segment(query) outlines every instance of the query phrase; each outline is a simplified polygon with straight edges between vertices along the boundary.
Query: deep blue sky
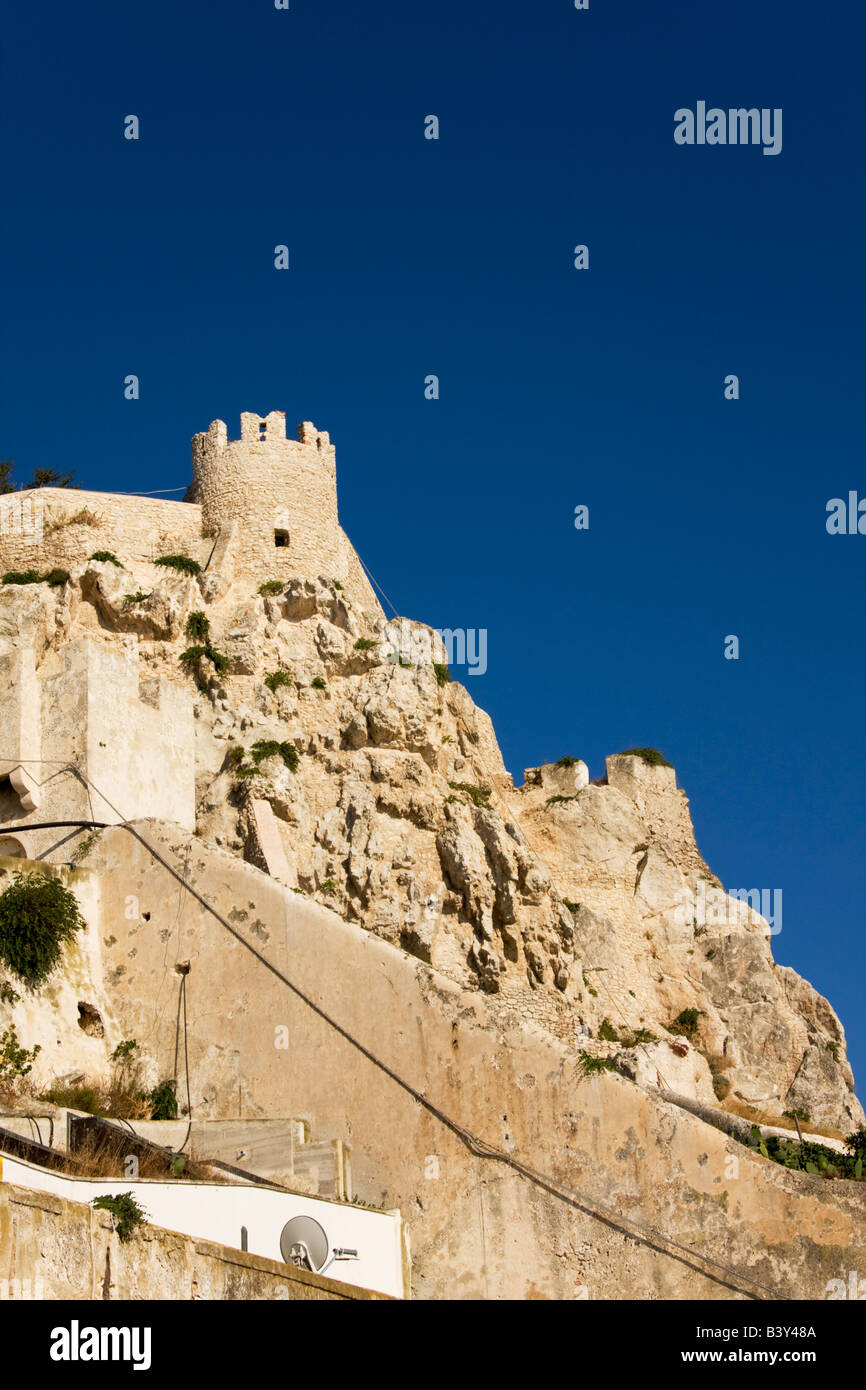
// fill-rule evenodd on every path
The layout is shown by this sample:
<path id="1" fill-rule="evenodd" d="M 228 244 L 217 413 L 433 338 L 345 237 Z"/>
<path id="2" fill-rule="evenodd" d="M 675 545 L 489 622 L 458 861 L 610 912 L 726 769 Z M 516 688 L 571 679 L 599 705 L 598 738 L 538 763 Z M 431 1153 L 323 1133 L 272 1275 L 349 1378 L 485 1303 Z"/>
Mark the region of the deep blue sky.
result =
<path id="1" fill-rule="evenodd" d="M 864 968 L 864 659 L 862 582 L 866 537 L 826 535 L 826 500 L 866 486 L 862 442 L 864 356 L 862 7 L 850 4 L 596 0 L 582 13 L 568 0 L 440 0 L 433 6 L 398 0 L 293 0 L 287 13 L 266 1 L 48 4 L 9 9 L 0 35 L 2 358 L 0 449 L 26 475 L 35 466 L 75 467 L 81 486 L 144 491 L 186 484 L 190 436 L 220 416 L 236 434 L 240 411 L 280 408 L 329 430 L 337 446 L 342 521 L 363 557 L 401 612 L 439 626 L 489 629 L 489 672 L 465 683 L 492 718 L 516 781 L 525 767 L 572 752 L 601 774 L 604 755 L 638 743 L 661 747 L 690 796 L 700 847 L 728 887 L 783 888 L 784 928 L 773 949 L 829 996 L 845 1022 L 861 1091 L 866 1090 L 866 1031 L 861 1005 Z M 713 106 L 783 107 L 783 152 L 674 145 L 673 111 L 703 99 Z M 292 270 L 273 270 L 275 244 L 291 246 Z M 590 245 L 590 272 L 573 270 L 574 244 Z M 140 375 L 141 400 L 123 400 L 125 374 Z M 723 377 L 740 375 L 741 400 L 723 400 Z M 123 140 L 123 117 L 140 116 L 141 141 Z M 740 635 L 740 662 L 722 659 L 727 633 Z M 425 115 L 441 117 L 439 143 L 422 138 Z M 441 400 L 424 401 L 426 374 L 441 376 Z M 576 504 L 590 505 L 590 531 L 574 531 Z"/>

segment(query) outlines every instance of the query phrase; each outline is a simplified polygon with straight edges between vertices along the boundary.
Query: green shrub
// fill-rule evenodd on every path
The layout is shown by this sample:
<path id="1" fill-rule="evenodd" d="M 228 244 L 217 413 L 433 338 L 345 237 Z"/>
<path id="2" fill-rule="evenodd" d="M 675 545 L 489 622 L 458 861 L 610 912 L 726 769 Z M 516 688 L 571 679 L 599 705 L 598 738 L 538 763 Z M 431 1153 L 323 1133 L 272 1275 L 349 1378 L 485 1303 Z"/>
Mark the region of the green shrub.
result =
<path id="1" fill-rule="evenodd" d="M 572 915 L 576 915 L 579 912 L 580 904 L 571 901 L 566 898 L 562 899 L 564 905 Z"/>
<path id="2" fill-rule="evenodd" d="M 274 740 L 258 740 L 252 746 L 252 755 L 254 763 L 258 765 L 267 758 L 277 755 L 280 751 L 280 743 Z"/>
<path id="3" fill-rule="evenodd" d="M 186 619 L 185 630 L 188 637 L 195 641 L 203 641 L 208 635 L 210 628 L 210 623 L 204 612 L 197 610 L 190 613 Z"/>
<path id="4" fill-rule="evenodd" d="M 182 555 L 171 555 L 158 558 L 153 562 L 156 566 L 168 567 L 185 574 L 193 576 L 201 573 L 201 566 L 195 559 Z"/>
<path id="5" fill-rule="evenodd" d="M 91 554 L 90 559 L 92 561 L 110 563 L 119 568 L 123 568 L 122 564 L 112 552 L 103 550 L 98 550 Z"/>
<path id="6" fill-rule="evenodd" d="M 214 649 L 209 643 L 195 645 L 187 649 L 180 655 L 179 660 L 186 665 L 192 665 L 204 659 L 210 660 L 217 674 L 224 674 L 229 664 L 228 658 Z"/>
<path id="7" fill-rule="evenodd" d="M 632 1045 L 639 1045 L 644 1046 L 658 1041 L 657 1035 L 643 1027 L 633 1031 L 632 1038 Z"/>
<path id="8" fill-rule="evenodd" d="M 60 1107 L 77 1110 L 100 1117 L 107 1117 L 108 1109 L 103 1096 L 95 1087 L 86 1085 L 54 1085 L 40 1096 L 41 1100 L 47 1101 Z"/>
<path id="9" fill-rule="evenodd" d="M 11 886 L 0 895 L 0 960 L 32 991 L 42 985 L 60 962 L 64 946 L 85 926 L 76 898 L 58 879 L 17 873 Z"/>
<path id="10" fill-rule="evenodd" d="M 139 1045 L 135 1039 L 121 1041 L 114 1049 L 111 1055 L 111 1061 L 118 1063 L 125 1063 L 131 1060 L 138 1051 Z"/>
<path id="11" fill-rule="evenodd" d="M 749 1146 L 767 1158 L 788 1168 L 831 1179 L 844 1178 L 862 1181 L 864 1177 L 864 1159 L 862 1155 L 842 1154 L 819 1143 L 808 1140 L 800 1141 L 779 1136 L 764 1136 L 757 1125 L 752 1125 Z"/>
<path id="12" fill-rule="evenodd" d="M 146 1223 L 146 1213 L 130 1192 L 120 1194 L 99 1196 L 91 1200 L 91 1205 L 96 1209 L 108 1211 L 114 1219 L 115 1229 L 121 1241 L 127 1241 L 135 1230 Z"/>
<path id="13" fill-rule="evenodd" d="M 24 490 L 28 488 L 42 488 L 47 487 L 70 488 L 75 489 L 74 478 L 74 471 L 62 475 L 52 468 L 34 468 L 33 478 Z"/>
<path id="14" fill-rule="evenodd" d="M 201 644 L 197 644 L 186 649 L 179 657 L 180 662 L 184 664 L 191 664 L 206 658 L 208 654 L 207 647 Z"/>
<path id="15" fill-rule="evenodd" d="M 598 1032 L 598 1038 L 603 1041 L 616 1042 L 620 1041 L 619 1035 L 616 1029 L 606 1017 L 600 1025 Z"/>
<path id="16" fill-rule="evenodd" d="M 163 1080 L 149 1093 L 149 1099 L 152 1111 L 150 1120 L 175 1120 L 178 1116 L 178 1104 L 176 1095 L 175 1084 L 173 1080 Z"/>
<path id="17" fill-rule="evenodd" d="M 668 1031 L 685 1036 L 691 1036 L 697 1031 L 699 1018 L 703 1015 L 704 1011 L 693 1008 L 687 1008 L 682 1010 L 672 1024 L 668 1026 Z"/>
<path id="18" fill-rule="evenodd" d="M 299 765 L 299 751 L 297 747 L 293 742 L 285 741 L 280 743 L 279 749 L 281 758 L 290 772 L 296 773 Z"/>
<path id="19" fill-rule="evenodd" d="M 580 1061 L 581 1069 L 585 1075 L 596 1075 L 608 1071 L 614 1070 L 614 1064 L 611 1059 L 604 1057 L 593 1057 L 588 1054 L 582 1054 Z"/>
<path id="20" fill-rule="evenodd" d="M 433 663 L 433 670 L 438 684 L 441 688 L 452 682 L 452 677 L 448 665 L 443 663 Z"/>
<path id="21" fill-rule="evenodd" d="M 569 769 L 577 765 L 578 759 L 568 755 L 565 755 L 556 761 L 555 766 L 556 768 L 565 769 Z"/>
<path id="22" fill-rule="evenodd" d="M 568 795 L 556 794 L 547 799 L 545 804 L 547 808 L 553 805 L 571 802 L 577 799 L 576 795 Z"/>
<path id="23" fill-rule="evenodd" d="M 672 765 L 659 751 L 653 748 L 630 748 L 623 751 L 619 756 L 623 756 L 628 755 L 640 757 L 646 765 L 657 766 L 671 767 Z"/>
<path id="24" fill-rule="evenodd" d="M 20 572 L 13 571 L 7 572 L 3 575 L 2 584 L 8 584 L 22 585 L 41 582 L 41 575 L 35 570 L 31 569 L 26 571 Z"/>
<path id="25" fill-rule="evenodd" d="M 8 1087 L 29 1073 L 41 1047 L 37 1044 L 30 1050 L 20 1046 L 14 1025 L 10 1025 L 0 1036 L 0 1087 Z"/>
<path id="26" fill-rule="evenodd" d="M 331 895 L 337 891 L 337 885 L 336 881 L 330 878 L 326 878 L 320 885 L 320 891 L 328 895 Z"/>
<path id="27" fill-rule="evenodd" d="M 809 1123 L 811 1118 L 810 1113 L 803 1108 L 797 1107 L 782 1112 L 784 1117 L 792 1119 L 801 1124 Z"/>
<path id="28" fill-rule="evenodd" d="M 276 596 L 283 592 L 286 586 L 284 581 L 278 580 L 265 581 L 258 589 L 258 594 L 264 596 Z"/>
<path id="29" fill-rule="evenodd" d="M 327 688 L 324 679 L 317 675 L 311 682 L 311 688 L 318 690 L 324 690 Z"/>
<path id="30" fill-rule="evenodd" d="M 253 744 L 251 752 L 254 764 L 257 768 L 261 762 L 270 757 L 280 756 L 286 767 L 292 772 L 297 772 L 299 764 L 299 753 L 296 745 L 288 741 L 280 742 L 273 740 L 260 740 Z"/>
<path id="31" fill-rule="evenodd" d="M 0 1003 L 14 1007 L 20 1000 L 20 996 L 10 983 L 5 980 L 0 980 Z"/>
<path id="32" fill-rule="evenodd" d="M 354 650 L 367 651 L 374 649 L 378 645 L 376 639 L 365 638 L 358 638 L 354 644 Z"/>
<path id="33" fill-rule="evenodd" d="M 282 687 L 291 686 L 293 682 L 287 671 L 282 670 L 278 670 L 267 675 L 264 680 L 265 685 L 273 694 Z"/>
<path id="34" fill-rule="evenodd" d="M 124 597 L 124 607 L 128 608 L 147 600 L 153 595 L 150 593 L 145 593 L 140 590 L 133 594 L 126 594 Z"/>
<path id="35" fill-rule="evenodd" d="M 54 568 L 42 574 L 32 569 L 21 572 L 12 571 L 4 573 L 1 584 L 10 584 L 23 585 L 35 583 L 46 583 L 52 587 L 60 586 L 69 582 L 71 576 L 66 569 Z"/>
<path id="36" fill-rule="evenodd" d="M 464 783 L 453 782 L 449 782 L 449 787 L 456 792 L 461 792 L 467 795 L 475 806 L 480 808 L 489 809 L 489 793 L 484 791 L 476 785 Z"/>
<path id="37" fill-rule="evenodd" d="M 862 1124 L 854 1133 L 846 1137 L 845 1142 L 846 1146 L 850 1149 L 854 1157 L 862 1159 L 866 1164 L 866 1128 Z"/>
<path id="38" fill-rule="evenodd" d="M 334 589 L 338 591 L 342 591 L 344 587 L 337 579 L 332 581 Z"/>

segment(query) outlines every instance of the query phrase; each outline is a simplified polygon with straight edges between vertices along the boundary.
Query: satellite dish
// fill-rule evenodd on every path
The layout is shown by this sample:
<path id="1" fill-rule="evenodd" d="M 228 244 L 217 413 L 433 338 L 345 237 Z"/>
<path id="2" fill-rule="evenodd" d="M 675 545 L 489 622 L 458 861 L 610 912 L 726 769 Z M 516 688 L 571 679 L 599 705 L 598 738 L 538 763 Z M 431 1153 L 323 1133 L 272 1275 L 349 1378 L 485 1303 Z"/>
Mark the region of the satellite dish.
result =
<path id="1" fill-rule="evenodd" d="M 288 1221 L 281 1232 L 280 1241 L 281 1254 L 284 1261 L 319 1273 L 328 1261 L 329 1245 L 328 1237 L 320 1224 L 309 1216 L 299 1215 Z"/>

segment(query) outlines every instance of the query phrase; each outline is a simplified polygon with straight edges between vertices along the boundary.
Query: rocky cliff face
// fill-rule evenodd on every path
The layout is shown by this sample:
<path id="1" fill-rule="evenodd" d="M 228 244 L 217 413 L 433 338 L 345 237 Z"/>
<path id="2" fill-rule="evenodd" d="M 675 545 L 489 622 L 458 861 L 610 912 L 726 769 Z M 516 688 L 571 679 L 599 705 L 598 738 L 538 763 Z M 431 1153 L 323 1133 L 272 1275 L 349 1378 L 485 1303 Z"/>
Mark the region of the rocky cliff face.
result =
<path id="1" fill-rule="evenodd" d="M 261 867 L 297 890 L 436 967 L 460 984 L 483 990 L 504 1021 L 531 1023 L 595 1055 L 611 1056 L 634 1079 L 770 1119 L 794 1108 L 808 1113 L 812 1124 L 846 1133 L 863 1120 L 846 1057 L 843 1028 L 829 1004 L 791 970 L 773 964 L 768 922 L 746 904 L 728 898 L 697 850 L 687 803 L 671 768 L 632 754 L 608 758 L 606 780 L 591 785 L 581 762 L 531 769 L 518 789 L 506 771 L 489 718 L 449 679 L 429 629 L 389 628 L 380 609 L 327 578 L 297 578 L 268 596 L 241 577 L 186 576 L 118 556 L 129 568 L 93 561 L 74 566 L 69 584 L 53 589 L 37 584 L 0 587 L 0 653 L 27 644 L 50 669 L 63 642 L 85 636 L 139 653 L 141 689 L 158 674 L 188 687 L 196 707 L 196 835 Z M 181 663 L 192 612 L 207 615 L 211 649 L 226 660 L 224 672 L 207 656 Z M 426 637 L 432 660 L 415 660 L 422 643 L 406 643 L 406 631 Z"/>

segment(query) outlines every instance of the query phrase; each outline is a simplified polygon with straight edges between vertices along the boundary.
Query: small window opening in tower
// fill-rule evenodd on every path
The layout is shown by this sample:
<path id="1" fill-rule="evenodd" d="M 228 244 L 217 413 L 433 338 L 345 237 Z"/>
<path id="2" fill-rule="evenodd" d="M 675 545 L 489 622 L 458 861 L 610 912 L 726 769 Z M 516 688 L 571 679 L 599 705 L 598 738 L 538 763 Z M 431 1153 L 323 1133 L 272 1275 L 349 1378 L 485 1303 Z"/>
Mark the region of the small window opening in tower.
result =
<path id="1" fill-rule="evenodd" d="M 289 534 L 288 530 L 280 529 L 276 529 L 274 533 L 274 543 L 276 547 L 287 547 L 289 544 Z"/>
<path id="2" fill-rule="evenodd" d="M 267 425 L 265 421 L 261 421 L 259 424 L 259 440 L 261 441 L 266 439 Z"/>

